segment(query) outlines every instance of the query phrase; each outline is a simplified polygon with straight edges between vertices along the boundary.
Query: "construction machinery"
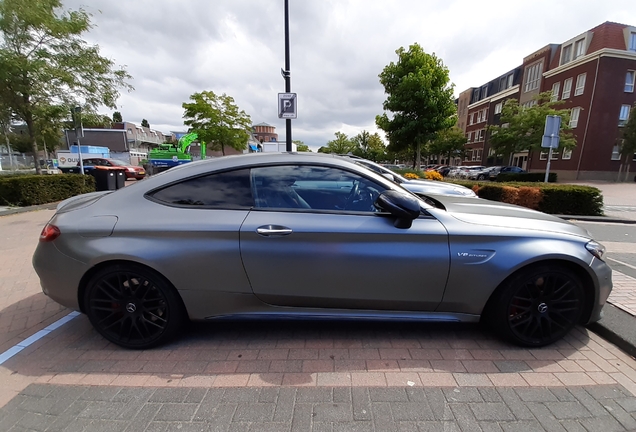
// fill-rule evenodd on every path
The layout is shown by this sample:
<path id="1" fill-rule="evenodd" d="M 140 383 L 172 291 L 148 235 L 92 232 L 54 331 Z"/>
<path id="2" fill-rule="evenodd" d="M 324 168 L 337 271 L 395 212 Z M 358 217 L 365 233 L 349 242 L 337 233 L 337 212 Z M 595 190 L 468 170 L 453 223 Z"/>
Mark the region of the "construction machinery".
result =
<path id="1" fill-rule="evenodd" d="M 190 145 L 199 138 L 196 133 L 189 133 L 182 136 L 177 143 L 168 143 L 160 144 L 158 148 L 152 149 L 149 153 L 149 173 L 154 174 L 163 171 L 175 166 L 193 161 L 190 152 Z M 201 151 L 201 158 L 205 159 L 206 149 L 205 142 L 200 141 Z"/>

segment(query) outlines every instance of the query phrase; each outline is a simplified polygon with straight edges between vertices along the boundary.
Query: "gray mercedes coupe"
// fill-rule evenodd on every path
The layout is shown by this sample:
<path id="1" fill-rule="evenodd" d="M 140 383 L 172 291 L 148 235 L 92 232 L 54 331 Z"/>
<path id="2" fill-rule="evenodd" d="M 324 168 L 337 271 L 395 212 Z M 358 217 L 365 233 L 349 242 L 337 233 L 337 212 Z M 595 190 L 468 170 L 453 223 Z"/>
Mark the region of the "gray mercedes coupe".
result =
<path id="1" fill-rule="evenodd" d="M 603 260 L 604 248 L 585 230 L 559 218 L 520 207 L 475 198 L 438 195 L 419 197 L 380 175 L 339 156 L 304 153 L 262 153 L 218 158 L 182 165 L 117 191 L 86 194 L 63 201 L 43 230 L 32 261 L 45 294 L 64 306 L 86 313 L 95 329 L 109 341 L 127 348 L 148 348 L 171 339 L 185 321 L 251 317 L 346 318 L 486 322 L 501 336 L 516 344 L 533 347 L 547 345 L 566 335 L 576 324 L 596 322 L 612 287 L 610 269 Z"/>

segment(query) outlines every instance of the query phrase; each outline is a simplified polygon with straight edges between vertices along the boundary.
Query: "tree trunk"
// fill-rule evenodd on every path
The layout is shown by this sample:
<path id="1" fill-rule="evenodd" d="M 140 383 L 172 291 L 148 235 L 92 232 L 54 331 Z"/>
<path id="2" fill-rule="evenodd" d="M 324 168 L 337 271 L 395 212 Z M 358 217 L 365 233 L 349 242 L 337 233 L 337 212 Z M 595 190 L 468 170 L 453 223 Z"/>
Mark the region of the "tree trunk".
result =
<path id="1" fill-rule="evenodd" d="M 225 156 L 225 153 L 224 144 L 221 144 L 222 155 Z"/>
<path id="2" fill-rule="evenodd" d="M 26 121 L 30 139 L 31 140 L 32 150 L 34 158 L 34 162 L 36 174 L 42 174 L 41 168 L 39 164 L 38 149 L 37 142 L 35 136 L 33 120 L 31 116 L 27 116 Z"/>
<path id="3" fill-rule="evenodd" d="M 418 170 L 421 164 L 421 142 L 418 140 L 416 152 L 416 158 L 415 163 L 413 168 Z"/>
<path id="4" fill-rule="evenodd" d="M 620 164 L 617 176 L 617 180 L 615 181 L 620 182 L 621 180 L 621 176 L 623 165 L 622 158 L 621 160 L 621 164 Z"/>

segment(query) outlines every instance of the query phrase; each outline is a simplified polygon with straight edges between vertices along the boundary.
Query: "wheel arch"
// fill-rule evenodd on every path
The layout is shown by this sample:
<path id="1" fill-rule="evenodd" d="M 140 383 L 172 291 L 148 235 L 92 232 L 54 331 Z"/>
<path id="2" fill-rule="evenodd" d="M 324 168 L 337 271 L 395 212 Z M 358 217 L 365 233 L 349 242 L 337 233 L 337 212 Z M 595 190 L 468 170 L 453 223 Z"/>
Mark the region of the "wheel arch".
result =
<path id="1" fill-rule="evenodd" d="M 187 318 L 189 316 L 182 297 L 179 292 L 171 282 L 159 271 L 145 264 L 136 261 L 128 260 L 118 259 L 116 260 L 109 260 L 98 263 L 89 269 L 82 277 L 79 283 L 78 292 L 78 304 L 82 313 L 86 313 L 84 305 L 84 298 L 88 283 L 94 275 L 105 268 L 112 267 L 119 265 L 124 266 L 133 266 L 140 267 L 155 274 L 166 282 L 171 289 L 173 289 L 181 303 L 180 305 Z"/>
<path id="2" fill-rule="evenodd" d="M 588 322 L 592 312 L 596 297 L 596 291 L 594 282 L 589 272 L 582 266 L 572 261 L 561 259 L 548 259 L 530 263 L 517 269 L 505 278 L 490 295 L 481 313 L 481 320 L 488 316 L 496 300 L 509 281 L 514 278 L 520 273 L 532 268 L 547 265 L 552 265 L 564 267 L 570 270 L 580 277 L 585 291 L 585 302 L 583 311 L 580 319 L 580 323 L 584 323 Z"/>

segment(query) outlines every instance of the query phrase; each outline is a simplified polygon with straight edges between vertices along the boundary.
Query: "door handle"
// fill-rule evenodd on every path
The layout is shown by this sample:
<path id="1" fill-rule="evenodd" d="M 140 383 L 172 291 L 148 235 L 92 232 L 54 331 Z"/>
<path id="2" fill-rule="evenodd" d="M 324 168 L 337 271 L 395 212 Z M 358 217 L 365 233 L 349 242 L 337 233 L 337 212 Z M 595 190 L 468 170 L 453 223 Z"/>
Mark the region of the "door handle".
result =
<path id="1" fill-rule="evenodd" d="M 283 226 L 273 225 L 266 225 L 264 226 L 258 227 L 256 231 L 259 235 L 264 236 L 283 236 L 291 234 L 293 232 L 292 229 Z"/>

